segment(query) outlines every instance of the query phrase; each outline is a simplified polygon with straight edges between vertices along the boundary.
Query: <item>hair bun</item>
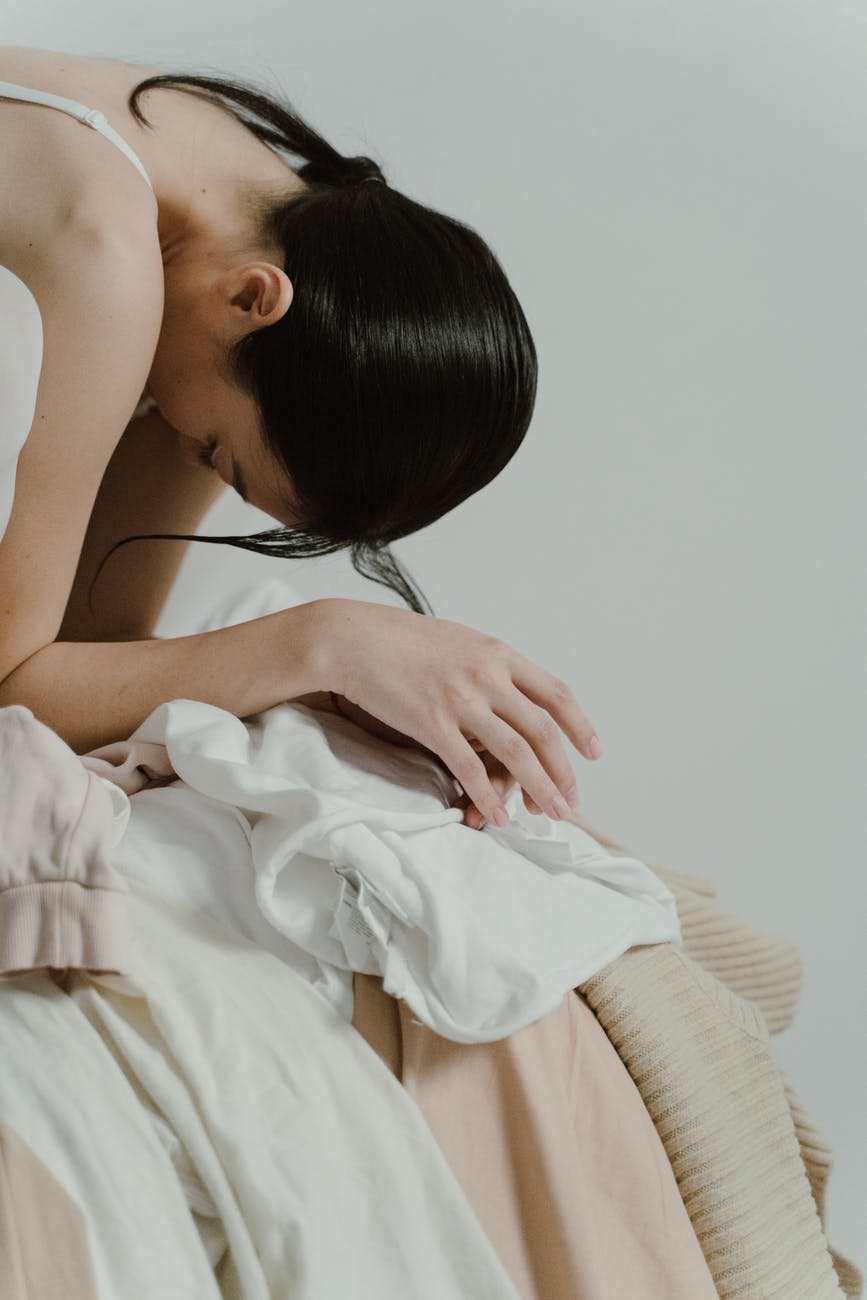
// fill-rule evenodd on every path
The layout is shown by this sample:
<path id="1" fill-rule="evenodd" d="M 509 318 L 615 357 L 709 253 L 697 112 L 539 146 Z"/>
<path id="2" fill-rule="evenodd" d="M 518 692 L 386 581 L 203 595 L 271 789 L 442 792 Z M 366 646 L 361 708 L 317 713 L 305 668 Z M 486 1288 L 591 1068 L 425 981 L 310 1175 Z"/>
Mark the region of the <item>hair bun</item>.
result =
<path id="1" fill-rule="evenodd" d="M 345 157 L 332 150 L 329 157 L 306 162 L 298 171 L 298 175 L 306 182 L 339 188 L 355 188 L 368 181 L 374 181 L 387 186 L 387 182 L 378 163 L 366 156 Z"/>
<path id="2" fill-rule="evenodd" d="M 378 163 L 368 157 L 360 155 L 343 159 L 341 166 L 346 183 L 352 185 L 359 185 L 368 181 L 376 181 L 384 184 L 388 184 Z"/>

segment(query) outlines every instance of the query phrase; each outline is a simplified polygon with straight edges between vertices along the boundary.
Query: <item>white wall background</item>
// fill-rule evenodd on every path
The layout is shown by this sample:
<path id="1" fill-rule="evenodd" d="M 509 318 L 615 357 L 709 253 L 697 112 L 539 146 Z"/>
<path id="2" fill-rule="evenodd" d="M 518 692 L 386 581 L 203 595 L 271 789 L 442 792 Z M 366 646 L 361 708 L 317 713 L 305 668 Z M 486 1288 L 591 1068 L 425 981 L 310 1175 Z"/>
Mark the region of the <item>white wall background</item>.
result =
<path id="1" fill-rule="evenodd" d="M 586 817 L 645 858 L 712 877 L 725 907 L 762 929 L 795 940 L 806 962 L 803 995 L 795 1025 L 775 1041 L 780 1062 L 837 1154 L 827 1197 L 830 1239 L 867 1265 L 867 1187 L 865 929 L 867 910 L 867 629 L 865 471 L 867 299 L 867 6 L 848 0 L 656 0 L 438 0 L 438 4 L 205 0 L 125 6 L 114 0 L 6 0 L 5 42 L 270 79 L 345 153 L 372 152 L 396 187 L 477 227 L 501 258 L 524 305 L 540 351 L 540 397 L 523 448 L 493 484 L 436 525 L 395 546 L 439 614 L 497 634 L 570 683 L 598 730 L 607 755 L 595 766 L 572 750 Z M 390 602 L 388 592 L 355 576 L 344 556 L 300 564 L 193 546 L 160 630 L 174 631 L 220 582 L 283 572 L 305 599 L 329 593 Z M 200 531 L 221 533 L 273 526 L 235 498 L 218 504 Z"/>

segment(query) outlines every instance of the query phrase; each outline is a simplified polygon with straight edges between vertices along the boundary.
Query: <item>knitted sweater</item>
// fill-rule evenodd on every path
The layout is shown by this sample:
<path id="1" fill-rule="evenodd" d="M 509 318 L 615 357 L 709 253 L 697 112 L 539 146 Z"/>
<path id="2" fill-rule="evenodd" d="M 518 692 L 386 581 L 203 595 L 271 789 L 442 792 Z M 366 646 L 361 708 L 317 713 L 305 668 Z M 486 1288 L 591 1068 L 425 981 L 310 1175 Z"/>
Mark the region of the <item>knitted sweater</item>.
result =
<path id="1" fill-rule="evenodd" d="M 666 1149 L 685 1204 L 722 1300 L 858 1300 L 864 1283 L 856 1265 L 829 1246 L 824 1229 L 826 1184 L 832 1163 L 832 1151 L 807 1114 L 774 1055 L 770 1036 L 791 1024 L 800 994 L 802 967 L 796 947 L 787 940 L 764 935 L 719 909 L 714 886 L 704 878 L 649 864 L 675 895 L 682 928 L 683 949 L 667 943 L 632 948 L 580 988 L 635 1081 Z M 635 855 L 577 817 L 579 824 L 612 851 Z"/>

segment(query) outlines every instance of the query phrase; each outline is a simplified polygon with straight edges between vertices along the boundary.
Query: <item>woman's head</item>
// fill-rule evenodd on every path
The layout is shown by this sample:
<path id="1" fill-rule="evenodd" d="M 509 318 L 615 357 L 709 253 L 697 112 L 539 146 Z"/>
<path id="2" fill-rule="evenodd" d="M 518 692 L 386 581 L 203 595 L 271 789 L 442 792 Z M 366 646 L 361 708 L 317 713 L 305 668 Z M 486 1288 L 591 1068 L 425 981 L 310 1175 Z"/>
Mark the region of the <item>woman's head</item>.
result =
<path id="1" fill-rule="evenodd" d="M 272 515 L 293 525 L 231 541 L 271 555 L 308 556 L 349 548 L 356 570 L 395 589 L 411 607 L 421 610 L 417 595 L 387 545 L 430 524 L 488 484 L 511 459 L 527 432 L 535 400 L 537 369 L 535 349 L 523 311 L 496 257 L 477 233 L 456 219 L 434 211 L 389 187 L 373 159 L 343 157 L 289 108 L 249 87 L 220 79 L 165 75 L 140 82 L 129 97 L 134 113 L 141 91 L 158 84 L 218 94 L 253 116 L 240 118 L 261 140 L 306 160 L 296 171 L 303 184 L 286 196 L 257 198 L 253 211 L 259 247 L 274 251 L 275 262 L 238 261 L 236 282 L 221 281 L 220 293 L 237 292 L 234 307 L 249 314 L 249 330 L 241 323 L 223 361 L 245 410 L 256 412 L 256 448 L 248 431 L 216 456 L 221 475 L 230 480 L 229 452 L 249 450 L 247 467 L 262 466 L 261 493 L 249 492 L 256 505 L 278 491 L 284 511 Z M 232 443 L 231 414 L 213 430 L 217 442 Z"/>
<path id="2" fill-rule="evenodd" d="M 269 447 L 258 399 L 238 378 L 231 360 L 235 345 L 251 333 L 274 325 L 291 306 L 294 287 L 280 264 L 284 260 L 279 249 L 262 250 L 256 243 L 241 249 L 185 223 L 183 247 L 173 240 L 173 251 L 165 266 L 165 299 L 160 332 L 148 376 L 148 388 L 165 420 L 181 435 L 187 459 L 210 465 L 247 501 L 289 527 L 297 520 L 285 467 Z"/>

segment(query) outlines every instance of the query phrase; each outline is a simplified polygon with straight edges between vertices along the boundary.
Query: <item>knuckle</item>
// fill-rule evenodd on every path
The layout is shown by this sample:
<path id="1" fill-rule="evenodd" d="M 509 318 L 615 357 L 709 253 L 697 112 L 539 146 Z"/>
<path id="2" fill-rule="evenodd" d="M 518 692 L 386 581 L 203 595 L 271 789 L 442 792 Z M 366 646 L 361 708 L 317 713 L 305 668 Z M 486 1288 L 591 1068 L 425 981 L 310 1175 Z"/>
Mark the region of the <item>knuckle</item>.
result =
<path id="1" fill-rule="evenodd" d="M 445 689 L 445 694 L 451 709 L 462 709 L 467 707 L 475 700 L 477 691 L 477 682 L 471 670 L 463 673 L 457 672 L 451 677 Z"/>
<path id="2" fill-rule="evenodd" d="M 559 728 L 549 714 L 545 713 L 540 716 L 534 725 L 533 732 L 534 740 L 540 745 L 545 746 L 554 740 L 559 734 Z"/>
<path id="3" fill-rule="evenodd" d="M 507 759 L 514 762 L 524 758 L 529 748 L 526 740 L 517 733 L 513 733 L 504 740 L 503 748 Z"/>
<path id="4" fill-rule="evenodd" d="M 427 742 L 432 742 L 439 744 L 443 742 L 447 733 L 447 729 L 445 716 L 440 708 L 430 704 L 423 710 L 420 721 L 420 735 Z"/>
<path id="5" fill-rule="evenodd" d="M 558 678 L 554 678 L 552 682 L 552 696 L 555 702 L 563 705 L 575 703 L 575 698 L 573 692 L 566 682 Z"/>
<path id="6" fill-rule="evenodd" d="M 480 657 L 471 661 L 466 668 L 466 677 L 473 687 L 479 689 L 485 689 L 493 686 L 496 674 L 494 666 L 488 657 Z"/>

